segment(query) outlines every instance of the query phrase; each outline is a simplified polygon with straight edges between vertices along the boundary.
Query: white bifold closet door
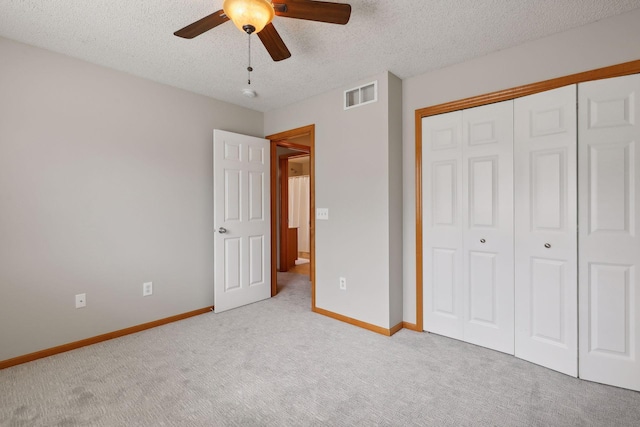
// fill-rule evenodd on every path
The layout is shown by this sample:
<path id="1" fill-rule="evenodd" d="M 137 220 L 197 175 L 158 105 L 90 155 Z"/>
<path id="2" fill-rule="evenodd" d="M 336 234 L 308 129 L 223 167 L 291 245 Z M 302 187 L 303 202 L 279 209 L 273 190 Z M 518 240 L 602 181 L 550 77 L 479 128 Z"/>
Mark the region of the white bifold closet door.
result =
<path id="1" fill-rule="evenodd" d="M 462 218 L 461 214 L 462 200 L 462 111 L 456 111 L 422 119 L 423 165 L 423 276 L 423 295 L 424 326 L 425 330 L 458 339 L 463 339 L 463 259 Z"/>
<path id="2" fill-rule="evenodd" d="M 422 123 L 424 172 L 423 179 L 424 205 L 423 231 L 424 253 L 424 284 L 425 330 L 512 354 L 514 350 L 513 261 L 513 101 L 508 101 L 490 105 L 424 118 Z"/>
<path id="3" fill-rule="evenodd" d="M 565 87 L 520 98 L 515 100 L 515 242 L 515 356 L 573 376 L 577 376 L 577 229 L 576 147 L 577 143 L 576 120 L 576 85 Z"/>
<path id="4" fill-rule="evenodd" d="M 640 266 L 640 177 L 638 169 L 640 165 L 640 74 L 579 84 L 579 165 L 579 190 L 580 292 L 580 378 L 640 391 L 640 277 L 638 270 Z"/>

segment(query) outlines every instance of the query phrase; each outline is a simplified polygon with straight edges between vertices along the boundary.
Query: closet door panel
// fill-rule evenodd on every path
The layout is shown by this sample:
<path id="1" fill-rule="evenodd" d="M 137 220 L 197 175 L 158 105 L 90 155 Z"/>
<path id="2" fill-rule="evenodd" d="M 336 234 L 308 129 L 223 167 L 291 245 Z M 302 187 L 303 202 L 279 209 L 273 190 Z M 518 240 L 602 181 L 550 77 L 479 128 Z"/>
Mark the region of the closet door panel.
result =
<path id="1" fill-rule="evenodd" d="M 462 283 L 463 277 L 461 200 L 462 196 L 462 167 L 461 163 L 462 111 L 422 118 L 423 163 L 423 220 L 424 314 L 424 330 L 459 339 L 463 339 L 463 320 Z"/>
<path id="2" fill-rule="evenodd" d="M 573 376 L 577 376 L 577 256 L 576 117 L 576 89 L 575 85 L 516 99 L 515 105 L 515 230 L 515 356 Z"/>
<path id="3" fill-rule="evenodd" d="M 581 225 L 579 234 L 580 322 L 580 378 L 632 389 L 640 390 L 640 280 L 637 273 L 640 262 L 640 240 L 637 235 L 640 209 L 640 177 L 638 171 L 640 160 L 638 145 L 640 138 L 640 75 L 629 76 L 586 83 L 579 85 L 579 190 L 579 220 Z"/>
<path id="4" fill-rule="evenodd" d="M 464 248 L 464 341 L 512 354 L 514 350 L 513 327 L 514 323 L 513 298 L 514 293 L 513 260 L 513 100 L 463 110 L 463 148 L 462 152 L 463 170 L 463 232 Z"/>
<path id="5" fill-rule="evenodd" d="M 530 332 L 533 339 L 563 348 L 568 347 L 564 321 L 566 308 L 563 300 L 566 293 L 567 283 L 565 283 L 567 263 L 562 261 L 532 257 L 530 266 L 531 282 L 529 300 L 530 298 Z"/>

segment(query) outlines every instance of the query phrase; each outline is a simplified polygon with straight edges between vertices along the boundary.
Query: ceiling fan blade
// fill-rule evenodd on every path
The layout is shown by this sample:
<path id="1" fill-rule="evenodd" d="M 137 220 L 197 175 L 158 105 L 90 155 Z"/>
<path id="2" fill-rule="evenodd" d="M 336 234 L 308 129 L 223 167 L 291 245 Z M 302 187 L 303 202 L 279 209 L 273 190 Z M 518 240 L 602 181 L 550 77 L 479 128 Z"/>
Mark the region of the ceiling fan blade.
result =
<path id="1" fill-rule="evenodd" d="M 222 9 L 197 21 L 175 32 L 174 35 L 187 39 L 191 39 L 229 20 L 229 19 Z"/>
<path id="2" fill-rule="evenodd" d="M 300 19 L 345 25 L 349 22 L 351 11 L 351 6 L 347 4 L 308 0 L 276 0 L 273 2 L 276 15 L 284 17 Z"/>
<path id="3" fill-rule="evenodd" d="M 289 58 L 291 54 L 287 47 L 271 22 L 257 34 L 274 61 L 280 61 Z"/>

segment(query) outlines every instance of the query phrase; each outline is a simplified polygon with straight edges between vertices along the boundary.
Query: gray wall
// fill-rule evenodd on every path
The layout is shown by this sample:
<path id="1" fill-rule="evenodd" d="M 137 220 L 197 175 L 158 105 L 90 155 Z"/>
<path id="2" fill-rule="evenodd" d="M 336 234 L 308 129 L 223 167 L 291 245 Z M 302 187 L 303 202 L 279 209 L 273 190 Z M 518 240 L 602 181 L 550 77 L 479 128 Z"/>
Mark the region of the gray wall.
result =
<path id="1" fill-rule="evenodd" d="M 216 128 L 263 137 L 263 114 L 121 73 L 0 37 L 0 360 L 213 305 L 212 172 L 212 130 Z M 74 294 L 87 293 L 87 308 L 74 309 Z M 142 298 L 142 282 L 153 281 L 154 296 Z"/>
<path id="2" fill-rule="evenodd" d="M 416 109 L 473 96 L 629 61 L 640 59 L 640 9 L 631 12 L 508 49 L 470 61 L 404 80 L 403 85 L 403 126 L 404 250 L 404 321 L 415 323 L 416 313 L 415 278 L 415 127 L 414 113 Z"/>
<path id="3" fill-rule="evenodd" d="M 403 226 L 402 222 L 403 210 L 402 139 L 402 80 L 389 72 L 388 124 L 389 156 L 389 251 L 390 274 L 389 283 L 390 326 L 394 326 L 403 321 Z"/>
<path id="4" fill-rule="evenodd" d="M 265 134 L 272 134 L 315 123 L 315 174 L 316 208 L 329 208 L 329 221 L 316 220 L 316 303 L 317 307 L 388 329 L 392 319 L 402 319 L 397 305 L 392 307 L 390 303 L 391 287 L 396 294 L 401 287 L 401 275 L 399 258 L 390 254 L 390 226 L 400 229 L 399 205 L 391 208 L 390 185 L 400 186 L 400 162 L 390 156 L 390 150 L 396 150 L 396 158 L 400 158 L 400 130 L 398 126 L 390 130 L 389 106 L 398 104 L 401 88 L 397 78 L 385 72 L 291 106 L 265 113 Z M 343 110 L 343 91 L 373 81 L 378 80 L 378 102 L 347 110 Z M 339 290 L 339 277 L 347 278 L 347 291 Z M 390 100 L 390 80 L 394 92 Z M 396 135 L 392 143 L 390 134 Z M 395 174 L 396 180 L 389 179 Z"/>

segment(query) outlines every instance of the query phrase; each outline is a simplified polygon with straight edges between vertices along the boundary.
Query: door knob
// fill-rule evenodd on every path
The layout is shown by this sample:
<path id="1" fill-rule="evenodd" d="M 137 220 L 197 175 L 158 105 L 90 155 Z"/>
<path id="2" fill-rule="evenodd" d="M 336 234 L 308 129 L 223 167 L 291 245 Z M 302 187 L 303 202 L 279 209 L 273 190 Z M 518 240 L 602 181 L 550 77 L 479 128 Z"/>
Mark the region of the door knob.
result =
<path id="1" fill-rule="evenodd" d="M 548 249 L 549 248 L 551 248 L 551 245 L 549 243 L 545 243 L 544 246 L 544 247 Z"/>
<path id="2" fill-rule="evenodd" d="M 227 233 L 227 229 L 223 228 L 225 227 L 221 227 L 217 230 L 220 234 L 224 234 Z"/>
<path id="3" fill-rule="evenodd" d="M 487 241 L 484 239 L 485 238 L 481 239 L 480 240 L 481 243 L 485 243 Z"/>

